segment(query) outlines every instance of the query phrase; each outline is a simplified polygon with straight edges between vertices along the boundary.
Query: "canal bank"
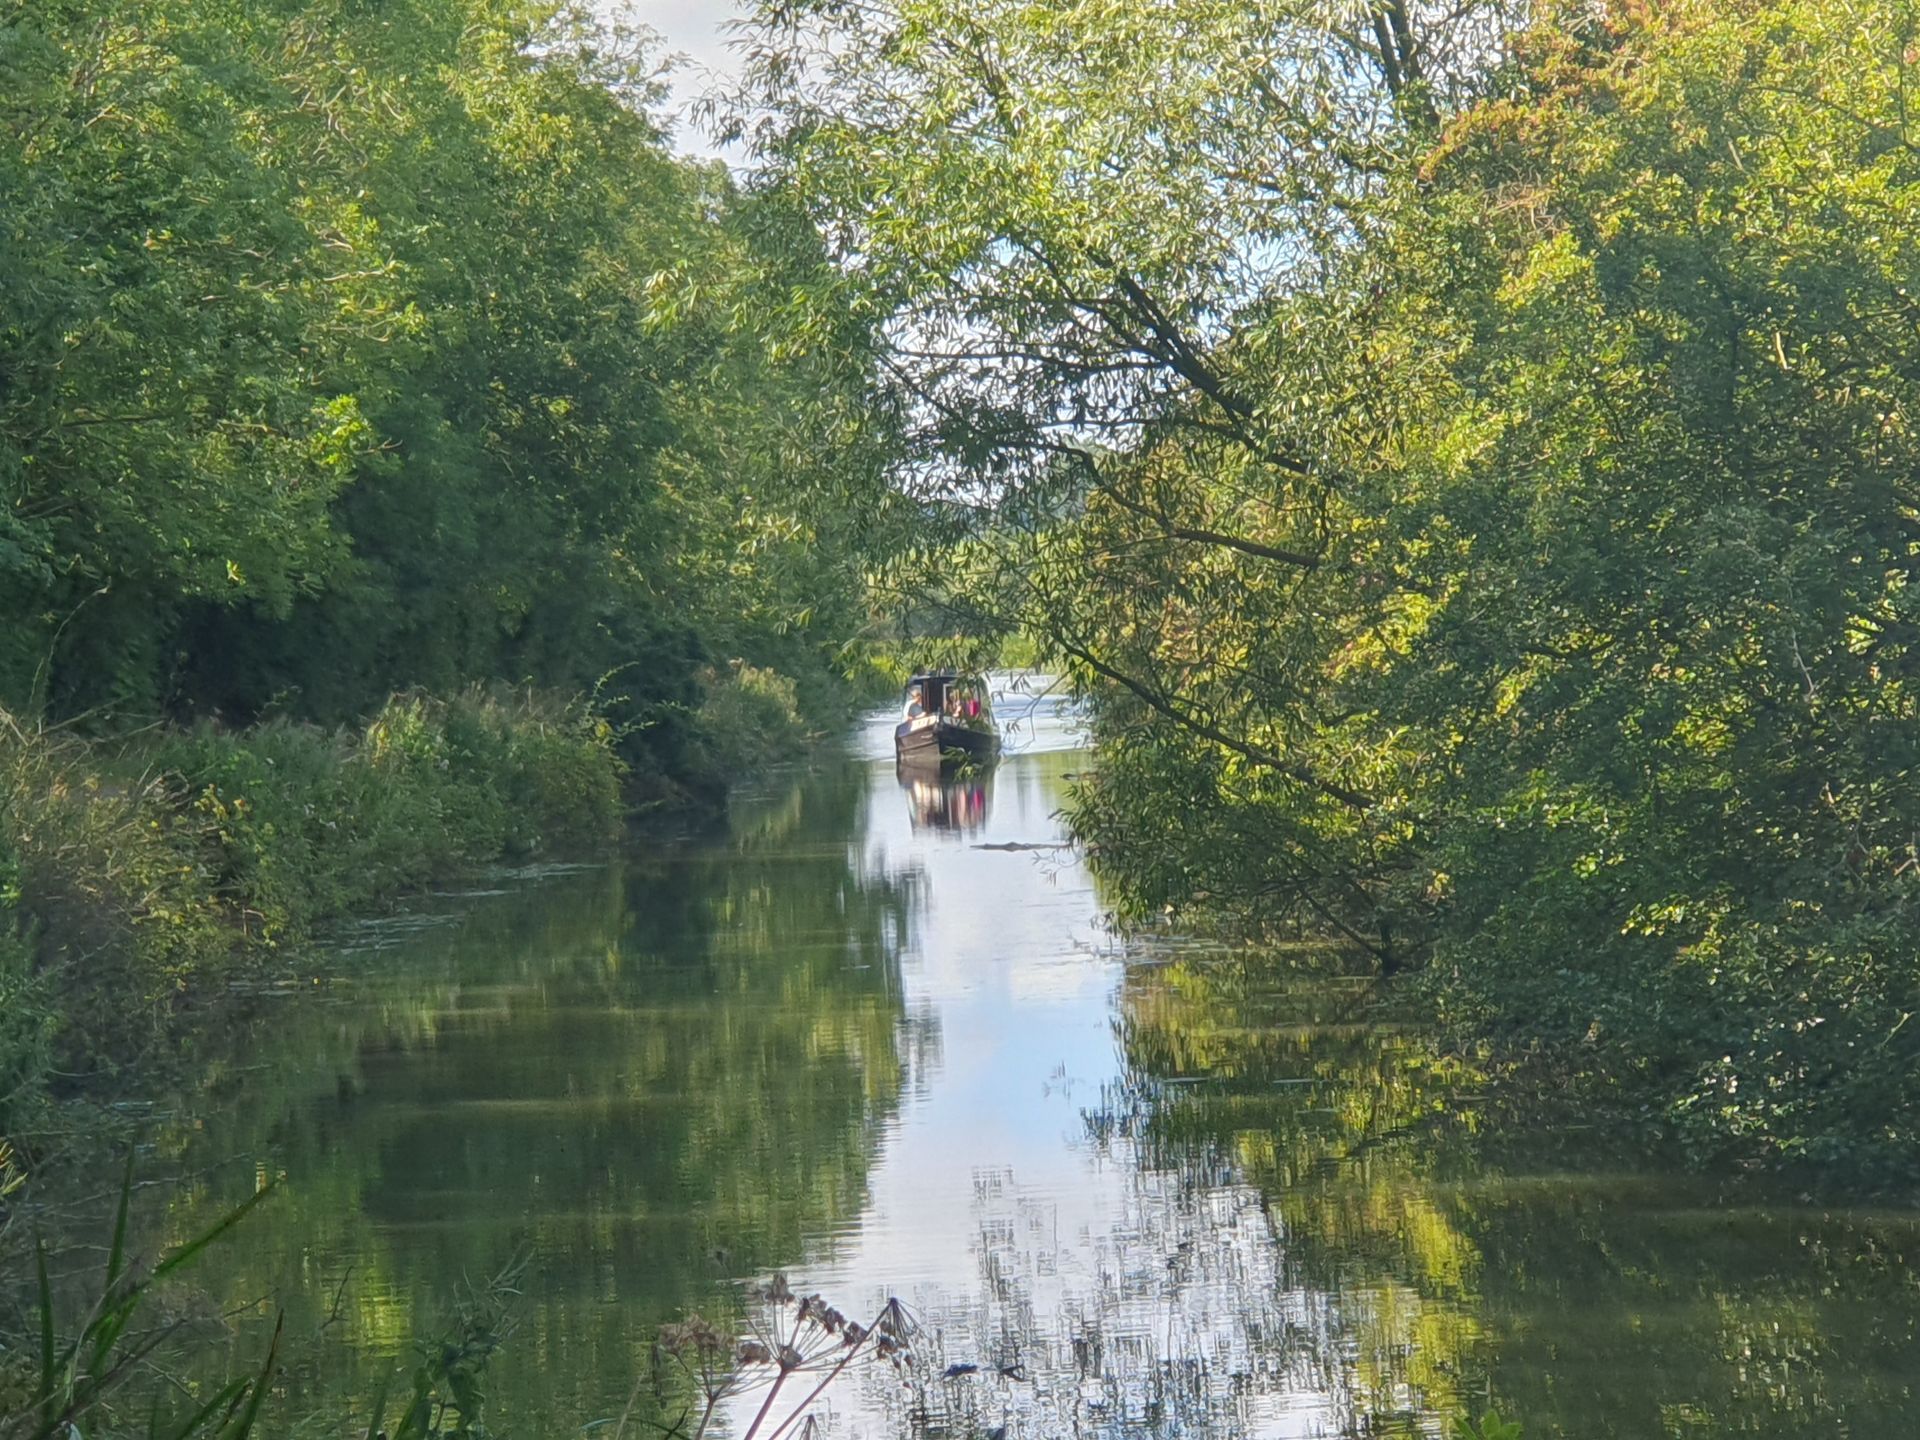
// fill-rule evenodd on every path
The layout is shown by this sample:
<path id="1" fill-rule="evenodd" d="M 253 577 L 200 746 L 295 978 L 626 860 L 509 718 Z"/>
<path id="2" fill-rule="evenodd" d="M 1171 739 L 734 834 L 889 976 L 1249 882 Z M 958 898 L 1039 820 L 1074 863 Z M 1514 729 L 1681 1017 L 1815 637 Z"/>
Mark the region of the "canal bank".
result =
<path id="1" fill-rule="evenodd" d="M 616 1419 L 654 1365 L 654 1332 L 691 1311 L 736 1322 L 747 1285 L 780 1273 L 858 1316 L 896 1294 L 918 1319 L 928 1381 L 910 1392 L 853 1371 L 828 1395 L 835 1434 L 889 1436 L 916 1422 L 963 1434 L 1437 1435 L 1454 1415 L 1497 1406 L 1539 1436 L 1906 1435 L 1920 1322 L 1913 1216 L 1820 1210 L 1614 1158 L 1584 1167 L 1578 1134 L 1486 1134 L 1473 1093 L 1382 1014 L 1371 987 L 1325 955 L 1253 956 L 1164 936 L 1123 942 L 1102 927 L 1100 897 L 1057 819 L 1066 788 L 1087 760 L 1066 720 L 1043 703 L 993 771 L 934 783 L 895 775 L 877 713 L 845 759 L 743 796 L 726 836 L 627 850 L 598 865 L 522 871 L 343 933 L 309 993 L 262 1017 L 200 1091 L 155 1108 L 143 1171 L 184 1174 L 160 1225 L 183 1237 L 269 1179 L 279 1191 L 197 1271 L 197 1353 L 252 1363 L 281 1309 L 293 1364 L 276 1402 L 289 1417 L 352 1413 L 504 1265 L 525 1257 L 486 1386 L 494 1434 L 563 1435 Z"/>

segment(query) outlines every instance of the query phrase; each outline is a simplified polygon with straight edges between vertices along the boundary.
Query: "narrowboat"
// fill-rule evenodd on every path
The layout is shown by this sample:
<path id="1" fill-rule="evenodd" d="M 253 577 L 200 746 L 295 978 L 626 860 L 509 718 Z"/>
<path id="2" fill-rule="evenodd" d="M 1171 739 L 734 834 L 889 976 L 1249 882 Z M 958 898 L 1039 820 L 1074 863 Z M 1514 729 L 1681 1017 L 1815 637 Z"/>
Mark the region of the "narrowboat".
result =
<path id="1" fill-rule="evenodd" d="M 910 679 L 905 690 L 903 719 L 895 728 L 896 758 L 903 763 L 938 764 L 989 760 L 999 752 L 999 737 L 992 717 L 989 687 L 982 677 L 949 670 L 920 673 Z"/>

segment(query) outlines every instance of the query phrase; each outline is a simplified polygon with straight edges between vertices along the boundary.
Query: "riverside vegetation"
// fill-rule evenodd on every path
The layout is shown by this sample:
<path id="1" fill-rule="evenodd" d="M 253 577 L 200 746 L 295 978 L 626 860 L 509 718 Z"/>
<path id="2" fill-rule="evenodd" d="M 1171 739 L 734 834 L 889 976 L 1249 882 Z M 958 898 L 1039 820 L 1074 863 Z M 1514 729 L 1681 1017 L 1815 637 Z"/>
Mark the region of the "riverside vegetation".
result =
<path id="1" fill-rule="evenodd" d="M 1920 10 L 1906 0 L 1611 3 L 1052 0 L 759 0 L 748 9 L 745 83 L 710 116 L 758 160 L 751 183 L 670 153 L 646 36 L 567 0 L 0 0 L 0 1073 L 0 1204 L 33 1160 L 52 1082 L 111 1081 L 173 1042 L 175 1022 L 322 917 L 476 863 L 607 836 L 630 804 L 715 804 L 727 779 L 836 713 L 877 584 L 937 632 L 1027 643 L 1090 700 L 1100 761 L 1078 781 L 1071 812 L 1124 916 L 1176 915 L 1247 934 L 1334 934 L 1418 1000 L 1457 1059 L 1543 1078 L 1718 1167 L 1768 1167 L 1907 1193 L 1920 1178 L 1920 813 L 1915 812 L 1920 264 Z M 28 1433 L 70 1422 L 59 1399 L 115 1352 L 133 1299 L 116 1238 L 103 1302 L 62 1350 L 48 1297 Z M 190 1425 L 244 1433 L 261 1387 L 248 1379 Z"/>
<path id="2" fill-rule="evenodd" d="M 1716 1166 L 1756 1165 L 1909 1190 L 1920 1176 L 1920 875 L 1914 585 L 1920 554 L 1915 326 L 1920 278 L 1920 12 L 1904 0 L 1570 5 L 1238 2 L 993 4 L 908 0 L 858 6 L 765 0 L 738 124 L 836 242 L 841 287 L 890 319 L 882 359 L 903 397 L 903 475 L 943 533 L 897 572 L 952 629 L 1025 633 L 1091 697 L 1100 757 L 1072 809 L 1124 911 L 1257 933 L 1335 933 L 1409 978 L 1459 1054 L 1531 1074 Z"/>
<path id="3" fill-rule="evenodd" d="M 647 109 L 660 92 L 640 37 L 567 4 L 475 3 L 400 10 L 20 5 L 6 11 L 5 397 L 0 400 L 0 696 L 21 735 L 64 724 L 97 736 L 138 723 L 362 727 L 388 698 L 506 682 L 550 711 L 588 693 L 637 794 L 697 795 L 833 708 L 872 573 L 972 633 L 1022 632 L 1092 695 L 1103 757 L 1076 810 L 1124 909 L 1335 931 L 1418 980 L 1460 1046 L 1534 1064 L 1682 1138 L 1698 1155 L 1909 1181 L 1920 1086 L 1910 661 L 1915 154 L 1904 113 L 1917 55 L 1909 7 L 1815 1 L 1610 9 L 1186 5 L 1174 30 L 1152 6 L 764 5 L 751 15 L 746 92 L 716 114 L 762 161 L 751 187 L 673 157 Z M 27 994 L 63 942 L 30 912 L 33 843 L 14 799 L 7 985 Z M 905 523 L 937 544 L 886 568 Z M 183 772 L 172 808 L 219 821 Z M 38 1026 L 16 1022 L 9 1053 L 34 1056 Z"/>
<path id="4" fill-rule="evenodd" d="M 679 160 L 650 111 L 661 95 L 652 41 L 639 27 L 556 0 L 251 5 L 0 2 L 0 1022 L 0 1132 L 30 1157 L 51 1070 L 76 1083 L 135 1072 L 168 1037 L 169 1017 L 222 994 L 251 953 L 306 933 L 314 921 L 474 864 L 608 837 L 625 806 L 714 808 L 732 775 L 801 746 L 846 703 L 848 639 L 865 623 L 862 567 L 889 509 L 878 464 L 885 411 L 869 393 L 857 322 L 789 299 L 827 259 L 781 194 L 743 194 L 720 167 Z"/>
<path id="5" fill-rule="evenodd" d="M 236 735 L 204 727 L 115 749 L 11 731 L 0 747 L 0 889 L 11 922 L 0 938 L 0 1129 L 29 1139 L 41 1120 L 50 1069 L 93 1081 L 135 1076 L 166 1042 L 180 1004 L 223 994 L 228 981 L 247 976 L 262 950 L 306 936 L 315 922 L 490 860 L 610 838 L 622 817 L 619 767 L 606 721 L 523 697 L 508 701 L 475 693 L 445 703 L 408 695 L 391 701 L 361 730 L 339 732 L 275 721 Z"/>

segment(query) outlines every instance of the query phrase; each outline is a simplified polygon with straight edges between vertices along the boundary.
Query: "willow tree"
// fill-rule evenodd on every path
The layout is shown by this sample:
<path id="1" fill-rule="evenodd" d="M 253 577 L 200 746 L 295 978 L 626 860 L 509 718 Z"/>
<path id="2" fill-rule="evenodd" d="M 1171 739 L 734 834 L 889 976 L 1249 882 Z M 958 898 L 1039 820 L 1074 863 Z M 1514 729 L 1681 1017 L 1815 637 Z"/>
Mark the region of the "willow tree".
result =
<path id="1" fill-rule="evenodd" d="M 1426 958 L 1437 1004 L 1470 1035 L 1507 1034 L 1665 1117 L 1705 1149 L 1860 1160 L 1891 1174 L 1911 1155 L 1916 1093 L 1913 737 L 1908 614 L 1917 533 L 1911 438 L 1916 152 L 1907 115 L 1918 32 L 1912 7 L 1782 4 L 1584 12 L 1507 39 L 1495 12 L 1439 26 L 1408 16 L 1118 4 L 766 8 L 759 79 L 779 104 L 760 132 L 768 156 L 808 194 L 861 299 L 889 318 L 889 365 L 921 417 L 921 456 L 902 480 L 977 524 L 975 595 L 1041 633 L 1098 697 L 1102 766 L 1079 796 L 1079 821 L 1130 904 L 1336 929 L 1393 965 Z"/>
<path id="2" fill-rule="evenodd" d="M 1516 8 L 1299 4 L 1100 4 L 763 4 L 753 15 L 748 97 L 733 116 L 779 180 L 806 198 L 859 306 L 884 320 L 883 363 L 916 422 L 900 482 L 924 504 L 935 544 L 970 543 L 900 569 L 909 590 L 932 570 L 964 627 L 1025 626 L 1105 696 L 1111 729 L 1188 745 L 1209 796 L 1230 776 L 1281 827 L 1298 869 L 1330 881 L 1293 889 L 1319 915 L 1376 948 L 1380 856 L 1403 840 L 1407 822 L 1306 676 L 1328 644 L 1327 620 L 1353 586 L 1394 582 L 1367 558 L 1363 523 L 1377 458 L 1346 443 L 1357 406 L 1379 398 L 1355 384 L 1354 350 L 1364 307 L 1335 283 L 1385 221 L 1395 176 L 1500 73 Z M 1189 815 L 1188 789 L 1148 785 Z"/>

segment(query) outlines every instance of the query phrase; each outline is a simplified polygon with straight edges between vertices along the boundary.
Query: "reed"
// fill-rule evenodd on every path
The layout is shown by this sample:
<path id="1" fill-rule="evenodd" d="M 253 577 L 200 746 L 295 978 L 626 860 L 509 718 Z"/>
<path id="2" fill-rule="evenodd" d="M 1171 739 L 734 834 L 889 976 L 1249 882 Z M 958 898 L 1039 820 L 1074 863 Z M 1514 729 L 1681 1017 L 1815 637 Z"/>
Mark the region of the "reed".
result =
<path id="1" fill-rule="evenodd" d="M 122 1182 L 103 1280 L 69 1337 L 61 1340 L 62 1319 L 50 1276 L 45 1242 L 34 1244 L 36 1353 L 30 1366 L 23 1403 L 0 1412 L 0 1440 L 75 1440 L 92 1431 L 95 1414 L 109 1409 L 131 1380 L 178 1329 L 177 1321 L 139 1325 L 157 1286 L 184 1268 L 255 1208 L 270 1191 L 263 1188 L 208 1229 L 149 1264 L 138 1263 L 128 1254 L 128 1231 L 134 1169 L 130 1158 Z M 243 1440 L 253 1432 L 279 1357 L 280 1327 L 278 1323 L 259 1372 L 220 1385 L 185 1416 L 163 1419 L 156 1405 L 145 1426 L 150 1440 Z"/>

